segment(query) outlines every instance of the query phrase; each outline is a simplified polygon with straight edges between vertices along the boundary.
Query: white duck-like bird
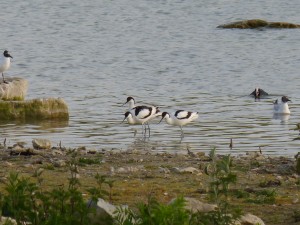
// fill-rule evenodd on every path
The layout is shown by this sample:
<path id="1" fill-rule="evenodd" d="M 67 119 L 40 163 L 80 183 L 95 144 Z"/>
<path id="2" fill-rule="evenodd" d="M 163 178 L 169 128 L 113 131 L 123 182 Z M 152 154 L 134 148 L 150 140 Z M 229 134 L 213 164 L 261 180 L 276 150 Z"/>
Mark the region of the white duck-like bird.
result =
<path id="1" fill-rule="evenodd" d="M 181 135 L 182 139 L 184 137 L 184 133 L 182 127 L 183 126 L 197 119 L 199 116 L 198 112 L 193 112 L 182 110 L 177 110 L 177 111 L 173 113 L 163 112 L 162 114 L 162 118 L 159 123 L 164 119 L 169 125 L 178 126 L 180 127 L 181 131 Z"/>
<path id="2" fill-rule="evenodd" d="M 3 54 L 3 56 L 1 56 L 0 61 L 0 73 L 2 73 L 3 82 L 6 83 L 8 83 L 5 80 L 4 76 L 4 72 L 8 70 L 10 67 L 11 61 L 10 63 L 10 58 L 13 58 L 8 52 L 6 49 Z"/>
<path id="3" fill-rule="evenodd" d="M 283 97 L 279 100 L 278 99 L 273 102 L 274 115 L 275 114 L 290 114 L 289 106 L 288 105 L 288 101 L 292 101 L 285 96 L 281 96 Z"/>

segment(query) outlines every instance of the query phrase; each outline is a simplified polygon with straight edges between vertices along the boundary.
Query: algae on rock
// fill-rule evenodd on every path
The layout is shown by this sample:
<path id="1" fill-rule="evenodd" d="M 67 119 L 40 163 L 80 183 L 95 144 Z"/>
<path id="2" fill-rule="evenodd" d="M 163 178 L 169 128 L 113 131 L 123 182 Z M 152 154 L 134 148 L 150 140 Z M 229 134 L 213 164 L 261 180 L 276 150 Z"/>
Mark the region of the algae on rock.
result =
<path id="1" fill-rule="evenodd" d="M 269 22 L 264 20 L 258 19 L 250 19 L 252 20 L 247 20 L 239 21 L 221 25 L 220 25 L 216 28 L 222 28 L 231 29 L 235 28 L 236 29 L 246 29 L 265 28 L 274 28 L 283 29 L 283 28 L 287 29 L 300 28 L 300 24 L 296 24 L 285 22 Z"/>
<path id="2" fill-rule="evenodd" d="M 67 120 L 69 119 L 68 106 L 62 98 L 43 98 L 39 99 L 35 99 L 22 101 L 0 101 L 0 120 L 4 120 L 19 119 L 23 120 L 32 119 L 62 119 Z"/>

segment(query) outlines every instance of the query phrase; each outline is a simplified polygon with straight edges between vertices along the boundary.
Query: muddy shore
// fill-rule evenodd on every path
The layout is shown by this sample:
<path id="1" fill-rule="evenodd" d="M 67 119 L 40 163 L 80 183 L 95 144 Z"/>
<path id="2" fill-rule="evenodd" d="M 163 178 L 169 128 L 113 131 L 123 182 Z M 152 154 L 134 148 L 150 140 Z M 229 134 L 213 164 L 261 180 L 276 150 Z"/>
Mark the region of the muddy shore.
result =
<path id="1" fill-rule="evenodd" d="M 209 176 L 204 173 L 205 166 L 211 161 L 207 154 L 189 152 L 178 154 L 157 153 L 151 150 L 142 151 L 136 150 L 122 151 L 92 150 L 81 147 L 73 149 L 62 147 L 40 150 L 25 147 L 18 143 L 13 146 L 5 146 L 1 144 L 0 148 L 1 166 L 0 176 L 1 182 L 0 188 L 3 192 L 4 183 L 10 172 L 18 172 L 23 176 L 34 180 L 33 175 L 38 168 L 44 170 L 42 175 L 43 181 L 42 186 L 45 190 L 60 186 L 67 186 L 68 180 L 70 176 L 69 163 L 72 159 L 70 152 L 76 152 L 79 166 L 78 176 L 81 183 L 81 189 L 88 199 L 87 189 L 96 185 L 95 174 L 105 175 L 107 179 L 112 180 L 113 184 L 111 188 L 111 199 L 107 198 L 112 204 L 117 205 L 125 204 L 134 208 L 138 202 L 145 202 L 150 195 L 155 197 L 161 202 L 166 203 L 175 197 L 180 196 L 193 197 L 205 202 L 211 203 L 208 197 Z M 237 174 L 237 183 L 230 187 L 231 193 L 229 199 L 231 204 L 239 206 L 246 213 L 251 213 L 259 217 L 267 224 L 279 225 L 300 224 L 300 178 L 296 170 L 296 158 L 290 158 L 269 156 L 259 152 L 233 156 L 233 172 Z M 273 196 L 261 196 L 262 190 L 269 191 Z M 224 157 L 219 154 L 219 158 Z"/>

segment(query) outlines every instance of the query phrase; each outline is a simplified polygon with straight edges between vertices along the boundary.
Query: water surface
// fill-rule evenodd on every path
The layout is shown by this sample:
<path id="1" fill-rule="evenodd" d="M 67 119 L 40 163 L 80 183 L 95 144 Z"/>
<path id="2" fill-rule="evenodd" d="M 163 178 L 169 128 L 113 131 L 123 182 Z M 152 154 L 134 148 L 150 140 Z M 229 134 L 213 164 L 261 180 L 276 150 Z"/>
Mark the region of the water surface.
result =
<path id="1" fill-rule="evenodd" d="M 63 145 L 72 147 L 85 146 L 90 148 L 121 149 L 151 147 L 153 151 L 184 151 L 188 148 L 193 151 L 208 151 L 215 145 L 220 153 L 243 153 L 247 151 L 257 151 L 259 147 L 267 154 L 292 156 L 299 151 L 299 141 L 292 141 L 298 136 L 298 132 L 289 130 L 299 122 L 300 54 L 300 29 L 285 30 L 273 29 L 245 30 L 229 30 L 215 28 L 220 24 L 240 20 L 257 18 L 273 21 L 281 21 L 300 23 L 299 9 L 300 2 L 296 0 L 286 2 L 275 0 L 271 3 L 258 1 L 242 2 L 226 0 L 216 1 L 176 1 L 118 0 L 114 1 L 70 0 L 51 2 L 43 0 L 32 2 L 16 2 L 12 5 L 8 2 L 2 4 L 1 27 L 2 36 L 0 44 L 2 50 L 8 49 L 14 57 L 12 67 L 5 75 L 22 77 L 29 80 L 28 99 L 43 97 L 63 97 L 69 105 L 70 117 L 69 122 L 59 123 L 49 121 L 24 123 L 14 122 L 0 124 L 0 140 L 6 138 L 10 144 L 20 141 L 26 141 L 30 146 L 32 138 L 49 138 L 55 146 L 61 141 Z M 151 124 L 152 135 L 147 142 L 141 142 L 141 127 L 121 124 L 126 108 L 121 106 L 128 96 L 133 96 L 138 103 L 154 104 L 160 106 L 161 110 L 170 112 L 180 109 L 199 111 L 200 119 L 184 128 L 185 138 L 180 141 L 180 129 L 166 124 L 156 124 L 158 120 Z M 272 101 L 284 94 L 291 98 L 290 108 L 292 113 L 289 118 L 274 118 L 272 110 Z M 257 85 L 261 87 L 271 95 L 260 101 L 254 101 L 249 95 Z M 229 149 L 229 139 L 233 139 L 234 149 Z"/>

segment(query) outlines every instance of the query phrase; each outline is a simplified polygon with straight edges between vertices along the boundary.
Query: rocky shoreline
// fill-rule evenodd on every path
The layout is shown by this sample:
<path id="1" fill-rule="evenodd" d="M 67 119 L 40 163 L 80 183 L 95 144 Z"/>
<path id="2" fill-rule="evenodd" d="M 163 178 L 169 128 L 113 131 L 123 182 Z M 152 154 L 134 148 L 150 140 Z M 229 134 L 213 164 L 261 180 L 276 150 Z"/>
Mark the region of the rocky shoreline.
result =
<path id="1" fill-rule="evenodd" d="M 113 181 L 112 194 L 109 200 L 113 205 L 121 205 L 125 204 L 134 208 L 138 202 L 146 202 L 149 195 L 155 196 L 160 202 L 167 203 L 177 196 L 191 197 L 210 204 L 208 197 L 208 187 L 209 177 L 205 173 L 205 167 L 210 161 L 209 156 L 203 153 L 194 153 L 190 151 L 178 154 L 159 153 L 149 150 L 142 151 L 133 149 L 126 151 L 113 150 L 109 151 L 88 149 L 84 147 L 73 148 L 57 147 L 52 147 L 47 140 L 35 139 L 32 147 L 24 147 L 23 143 L 17 143 L 12 146 L 6 146 L 4 141 L 0 146 L 0 152 L 2 169 L 0 173 L 1 180 L 5 182 L 10 172 L 15 171 L 30 179 L 36 170 L 43 170 L 43 188 L 50 189 L 59 185 L 66 185 L 70 176 L 69 165 L 71 158 L 70 152 L 76 153 L 79 164 L 78 177 L 82 185 L 82 192 L 86 194 L 86 189 L 96 185 L 94 177 L 98 173 Z M 237 176 L 237 183 L 230 187 L 233 194 L 229 199 L 231 204 L 238 206 L 246 213 L 250 213 L 259 217 L 267 224 L 279 225 L 288 224 L 300 224 L 299 216 L 300 202 L 300 177 L 297 171 L 297 158 L 276 157 L 265 155 L 259 152 L 251 153 L 232 157 L 233 171 Z M 259 195 L 263 189 L 275 193 L 271 201 L 265 200 L 269 197 Z M 220 159 L 225 156 L 217 155 Z M 0 185 L 2 192 L 4 185 Z M 242 197 L 235 193 L 240 193 Z"/>

